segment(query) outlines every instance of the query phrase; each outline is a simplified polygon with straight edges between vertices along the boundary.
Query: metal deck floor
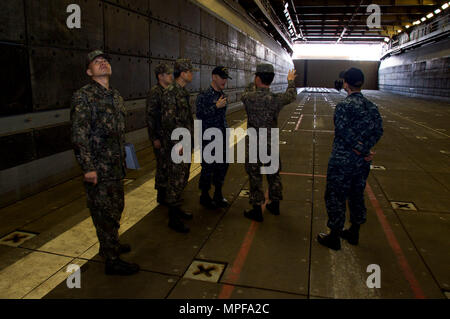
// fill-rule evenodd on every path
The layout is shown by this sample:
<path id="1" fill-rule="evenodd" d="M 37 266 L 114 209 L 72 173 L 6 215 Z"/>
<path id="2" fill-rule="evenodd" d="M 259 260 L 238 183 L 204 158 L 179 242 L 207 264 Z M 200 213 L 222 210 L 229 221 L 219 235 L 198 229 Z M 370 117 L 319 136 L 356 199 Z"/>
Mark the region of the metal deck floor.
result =
<path id="1" fill-rule="evenodd" d="M 264 212 L 264 223 L 252 222 L 243 217 L 243 210 L 249 206 L 245 193 L 248 181 L 243 164 L 231 164 L 224 188 L 224 194 L 232 205 L 227 210 L 207 211 L 199 205 L 198 181 L 200 169 L 198 164 L 192 164 L 190 182 L 184 193 L 185 209 L 194 213 L 194 220 L 188 222 L 192 232 L 180 235 L 167 227 L 167 208 L 156 205 L 156 194 L 153 188 L 155 162 L 150 148 L 137 153 L 142 170 L 129 172 L 126 188 L 126 205 L 121 224 L 121 241 L 130 243 L 133 250 L 122 259 L 139 263 L 143 271 L 131 277 L 108 277 L 103 274 L 103 260 L 97 255 L 98 247 L 95 231 L 86 208 L 81 179 L 77 178 L 0 210 L 0 238 L 17 229 L 38 234 L 17 247 L 0 246 L 0 298 L 287 298 L 445 298 L 450 290 L 450 133 L 448 123 L 450 116 L 450 103 L 406 97 L 377 91 L 362 91 L 366 96 L 377 104 L 383 117 L 385 133 L 377 147 L 373 165 L 383 166 L 385 170 L 372 170 L 366 188 L 367 222 L 361 229 L 360 245 L 351 246 L 344 242 L 341 251 L 335 252 L 320 246 L 316 240 L 317 233 L 326 230 L 326 212 L 324 204 L 325 176 L 333 138 L 333 106 L 345 96 L 341 93 L 300 93 L 296 102 L 285 107 L 279 116 L 280 140 L 287 143 L 280 145 L 284 194 L 280 217 Z M 193 276 L 201 280 L 184 278 L 193 260 L 215 263 L 223 266 L 217 282 L 202 281 L 219 270 L 204 270 Z M 81 289 L 69 289 L 66 284 L 68 264 L 81 265 Z M 366 281 L 370 274 L 366 268 L 372 264 L 379 265 L 381 270 L 381 288 L 367 288 Z M 228 116 L 229 126 L 245 126 L 245 112 L 237 111 Z M 393 201 L 412 203 L 416 210 L 405 210 L 406 205 L 393 209 Z"/>

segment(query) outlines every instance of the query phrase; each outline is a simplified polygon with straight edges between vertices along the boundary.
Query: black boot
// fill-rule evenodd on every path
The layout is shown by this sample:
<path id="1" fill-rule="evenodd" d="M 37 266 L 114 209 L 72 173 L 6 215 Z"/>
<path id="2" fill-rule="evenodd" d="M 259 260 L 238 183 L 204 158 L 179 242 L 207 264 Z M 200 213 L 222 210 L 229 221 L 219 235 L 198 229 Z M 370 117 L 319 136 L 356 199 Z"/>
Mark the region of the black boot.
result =
<path id="1" fill-rule="evenodd" d="M 192 220 L 193 218 L 193 214 L 189 212 L 187 212 L 181 209 L 181 207 L 177 206 L 176 208 L 178 216 L 183 219 L 188 220 Z"/>
<path id="2" fill-rule="evenodd" d="M 118 248 L 117 249 L 117 253 L 120 254 L 118 255 L 127 253 L 131 251 L 131 246 L 128 244 L 119 244 Z M 100 247 L 99 252 L 99 256 L 104 257 L 105 257 L 102 247 L 101 249 Z"/>
<path id="3" fill-rule="evenodd" d="M 336 251 L 341 249 L 340 234 L 340 232 L 335 230 L 331 230 L 330 234 L 320 233 L 317 238 L 317 239 L 320 244 Z"/>
<path id="4" fill-rule="evenodd" d="M 354 245 L 358 245 L 359 241 L 359 233 L 360 225 L 356 224 L 352 224 L 348 230 L 343 230 L 341 237 L 346 240 L 351 244 Z"/>
<path id="5" fill-rule="evenodd" d="M 228 201 L 225 199 L 222 193 L 222 185 L 216 185 L 215 187 L 215 191 L 213 199 L 215 204 L 219 207 L 224 208 L 228 207 L 229 205 Z"/>
<path id="6" fill-rule="evenodd" d="M 209 194 L 208 190 L 204 189 L 203 191 L 202 189 L 202 193 L 200 197 L 200 204 L 204 206 L 205 208 L 213 210 L 218 208 L 217 207 L 213 200 L 211 198 Z"/>
<path id="7" fill-rule="evenodd" d="M 107 259 L 105 265 L 105 274 L 108 275 L 119 275 L 126 276 L 131 275 L 137 273 L 140 269 L 139 265 L 138 265 L 134 263 L 129 263 L 124 261 L 117 257 L 118 258 L 112 259 Z"/>
<path id="8" fill-rule="evenodd" d="M 265 206 L 273 215 L 280 215 L 280 211 L 279 206 L 280 202 L 278 201 L 273 201 Z"/>
<path id="9" fill-rule="evenodd" d="M 165 200 L 166 194 L 166 189 L 164 188 L 159 188 L 157 192 L 157 202 L 162 205 L 166 205 L 167 204 Z"/>
<path id="10" fill-rule="evenodd" d="M 168 226 L 174 230 L 181 233 L 187 233 L 191 230 L 181 221 L 181 218 L 179 212 L 180 211 L 179 207 L 173 206 L 172 205 L 169 209 L 169 221 Z"/>
<path id="11" fill-rule="evenodd" d="M 253 205 L 253 209 L 249 210 L 247 210 L 244 212 L 244 216 L 248 218 L 258 222 L 262 222 L 263 220 L 262 210 L 260 205 Z"/>

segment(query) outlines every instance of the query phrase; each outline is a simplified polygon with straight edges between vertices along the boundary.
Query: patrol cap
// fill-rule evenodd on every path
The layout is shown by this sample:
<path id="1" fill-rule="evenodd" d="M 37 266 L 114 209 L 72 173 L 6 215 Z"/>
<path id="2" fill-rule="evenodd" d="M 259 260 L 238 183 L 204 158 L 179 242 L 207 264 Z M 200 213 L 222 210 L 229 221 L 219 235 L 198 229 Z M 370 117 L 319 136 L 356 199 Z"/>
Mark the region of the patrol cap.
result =
<path id="1" fill-rule="evenodd" d="M 212 73 L 214 76 L 214 74 L 218 75 L 223 79 L 233 79 L 229 76 L 228 69 L 226 67 L 222 66 L 217 66 L 217 67 L 213 69 Z"/>
<path id="2" fill-rule="evenodd" d="M 264 64 L 258 64 L 256 68 L 256 73 L 274 73 L 274 68 L 272 64 L 268 64 L 262 63 Z"/>
<path id="3" fill-rule="evenodd" d="M 156 76 L 158 76 L 160 74 L 169 74 L 173 73 L 173 68 L 171 68 L 168 64 L 164 63 L 161 63 L 157 65 L 154 70 Z"/>
<path id="4" fill-rule="evenodd" d="M 352 67 L 345 72 L 344 77 L 345 82 L 353 86 L 358 87 L 358 88 L 362 86 L 364 82 L 364 76 L 363 72 L 359 69 L 355 68 Z"/>
<path id="5" fill-rule="evenodd" d="M 184 72 L 189 70 L 194 71 L 199 71 L 199 69 L 197 68 L 193 68 L 192 64 L 190 59 L 177 59 L 174 66 L 174 72 Z"/>
<path id="6" fill-rule="evenodd" d="M 86 61 L 86 67 L 88 67 L 91 62 L 96 58 L 100 56 L 104 57 L 109 63 L 111 59 L 109 55 L 105 54 L 103 51 L 99 50 L 95 50 L 87 54 Z"/>

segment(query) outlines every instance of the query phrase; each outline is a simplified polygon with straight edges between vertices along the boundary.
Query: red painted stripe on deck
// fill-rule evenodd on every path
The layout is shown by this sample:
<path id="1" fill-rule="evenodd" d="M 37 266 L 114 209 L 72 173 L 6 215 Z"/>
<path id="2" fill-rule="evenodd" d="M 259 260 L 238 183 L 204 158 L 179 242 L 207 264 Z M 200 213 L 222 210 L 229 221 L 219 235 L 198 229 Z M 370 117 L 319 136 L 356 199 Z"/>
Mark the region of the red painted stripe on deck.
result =
<path id="1" fill-rule="evenodd" d="M 390 245 L 397 258 L 397 262 L 402 270 L 405 277 L 409 283 L 414 295 L 416 299 L 424 299 L 425 296 L 403 252 L 396 238 L 394 233 L 387 220 L 380 205 L 369 184 L 367 182 L 366 187 L 366 191 L 373 206 L 377 215 L 379 221 L 384 231 Z"/>
<path id="2" fill-rule="evenodd" d="M 252 221 L 248 231 L 247 232 L 242 243 L 238 253 L 234 261 L 230 272 L 227 276 L 226 280 L 234 284 L 238 281 L 241 272 L 254 238 L 257 229 L 259 225 L 259 222 Z M 234 289 L 234 286 L 229 284 L 224 284 L 220 293 L 218 297 L 220 299 L 229 299 Z M 263 212 L 268 201 L 268 190 L 265 193 L 265 202 L 262 206 Z"/>
<path id="3" fill-rule="evenodd" d="M 296 132 L 298 130 L 298 126 L 299 127 L 303 117 L 303 115 L 302 113 L 297 123 L 295 130 Z"/>

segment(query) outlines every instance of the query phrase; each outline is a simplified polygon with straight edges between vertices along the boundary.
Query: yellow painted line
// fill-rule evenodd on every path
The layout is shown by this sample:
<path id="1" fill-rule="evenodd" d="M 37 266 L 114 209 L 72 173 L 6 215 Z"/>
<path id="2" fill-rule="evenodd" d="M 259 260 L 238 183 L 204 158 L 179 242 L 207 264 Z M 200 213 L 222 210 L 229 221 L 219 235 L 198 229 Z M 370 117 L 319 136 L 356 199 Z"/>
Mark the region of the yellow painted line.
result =
<path id="1" fill-rule="evenodd" d="M 76 264 L 81 267 L 97 254 L 99 246 L 96 232 L 90 216 L 79 223 L 16 262 L 0 271 L 0 299 L 16 299 L 20 298 L 31 299 L 41 299 L 70 276 L 66 271 L 68 264 Z M 156 201 L 156 192 L 154 188 L 155 178 L 153 177 L 142 185 L 126 194 L 124 211 L 122 215 L 121 224 L 119 231 L 120 236 L 152 211 L 158 205 Z M 201 163 L 192 163 L 190 171 L 189 182 L 201 172 Z M 246 120 L 239 125 L 232 128 L 239 128 L 246 129 Z M 232 144 L 233 146 L 244 137 L 239 135 Z"/>
<path id="2" fill-rule="evenodd" d="M 382 107 L 384 111 L 391 113 L 389 114 L 395 115 L 403 119 L 411 122 L 417 125 L 433 131 L 442 135 L 447 136 L 445 137 L 450 137 L 450 135 L 448 135 L 437 130 L 429 127 L 427 126 L 410 119 L 400 115 L 392 112 L 388 110 L 387 109 L 386 107 Z"/>

